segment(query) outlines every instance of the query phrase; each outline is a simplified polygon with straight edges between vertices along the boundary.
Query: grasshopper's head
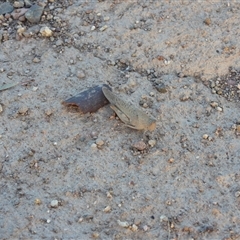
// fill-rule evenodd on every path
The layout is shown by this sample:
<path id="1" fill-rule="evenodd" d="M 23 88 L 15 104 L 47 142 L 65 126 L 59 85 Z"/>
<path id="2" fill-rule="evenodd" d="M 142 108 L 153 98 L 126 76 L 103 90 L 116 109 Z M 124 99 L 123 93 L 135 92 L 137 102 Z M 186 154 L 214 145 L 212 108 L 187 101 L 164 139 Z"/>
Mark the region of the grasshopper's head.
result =
<path id="1" fill-rule="evenodd" d="M 154 131 L 156 127 L 156 120 L 154 118 L 150 118 L 149 120 L 149 124 L 147 130 L 152 131 Z"/>

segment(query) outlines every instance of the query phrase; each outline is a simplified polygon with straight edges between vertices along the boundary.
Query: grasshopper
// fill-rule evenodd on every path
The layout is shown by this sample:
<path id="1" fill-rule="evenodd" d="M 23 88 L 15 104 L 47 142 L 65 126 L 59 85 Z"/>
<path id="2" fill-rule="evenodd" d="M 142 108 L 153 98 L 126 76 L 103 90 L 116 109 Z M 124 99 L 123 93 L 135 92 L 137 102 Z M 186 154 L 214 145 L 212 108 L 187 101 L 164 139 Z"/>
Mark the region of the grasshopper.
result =
<path id="1" fill-rule="evenodd" d="M 134 129 L 148 131 L 146 130 L 153 131 L 156 127 L 156 120 L 152 117 L 146 114 L 145 112 L 138 108 L 133 106 L 130 102 L 126 102 L 121 98 L 116 95 L 107 88 L 102 86 L 102 90 L 105 96 L 109 101 L 111 104 L 111 108 L 115 111 L 118 116 L 125 124 L 127 126 Z"/>

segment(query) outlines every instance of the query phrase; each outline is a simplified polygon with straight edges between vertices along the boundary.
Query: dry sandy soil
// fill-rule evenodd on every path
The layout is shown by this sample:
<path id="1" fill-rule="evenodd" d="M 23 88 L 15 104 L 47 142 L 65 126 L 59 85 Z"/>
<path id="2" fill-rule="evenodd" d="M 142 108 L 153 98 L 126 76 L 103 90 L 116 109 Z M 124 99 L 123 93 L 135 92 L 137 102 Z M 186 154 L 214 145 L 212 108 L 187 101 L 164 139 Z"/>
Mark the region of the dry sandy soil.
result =
<path id="1" fill-rule="evenodd" d="M 12 21 L 4 30 L 9 36 L 0 43 L 0 85 L 19 82 L 17 86 L 0 92 L 1 113 L 0 144 L 0 239 L 140 239 L 193 240 L 202 239 L 221 240 L 240 239 L 240 141 L 239 91 L 240 87 L 239 67 L 240 61 L 240 5 L 235 1 L 169 1 L 51 1 L 45 6 L 44 15 L 51 14 L 56 18 L 43 19 L 37 25 L 49 27 L 53 32 L 53 37 L 43 37 L 39 32 L 29 37 L 16 37 L 17 27 L 21 26 L 27 29 L 36 25 L 26 22 Z M 144 104 L 143 110 L 157 118 L 157 129 L 150 134 L 128 128 L 118 119 L 108 105 L 91 114 L 83 115 L 62 105 L 62 101 L 93 86 L 108 83 L 115 92 L 137 106 Z M 138 142 L 147 144 L 144 150 L 138 150 L 132 146 Z"/>

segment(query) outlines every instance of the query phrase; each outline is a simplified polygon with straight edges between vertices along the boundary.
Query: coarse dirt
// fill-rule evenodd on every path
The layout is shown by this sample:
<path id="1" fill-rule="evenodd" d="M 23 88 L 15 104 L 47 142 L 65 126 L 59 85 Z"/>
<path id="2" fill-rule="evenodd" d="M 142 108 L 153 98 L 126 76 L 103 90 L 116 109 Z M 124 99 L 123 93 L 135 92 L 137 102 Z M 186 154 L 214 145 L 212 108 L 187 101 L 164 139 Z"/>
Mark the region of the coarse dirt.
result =
<path id="1" fill-rule="evenodd" d="M 240 240 L 240 118 L 239 114 L 240 64 L 240 5 L 238 1 L 193 1 L 189 0 L 157 1 L 50 1 L 45 5 L 44 15 L 52 14 L 55 18 L 42 18 L 38 26 L 46 26 L 54 32 L 52 37 L 44 37 L 39 33 L 27 37 L 15 35 L 19 25 L 27 29 L 37 24 L 14 21 L 4 26 L 4 33 L 9 35 L 0 42 L 0 85 L 20 82 L 14 87 L 0 92 L 0 103 L 3 109 L 0 115 L 0 239 L 111 239 L 214 240 Z M 62 101 L 90 87 L 104 83 L 110 85 L 115 92 L 153 116 L 157 119 L 157 129 L 150 134 L 128 128 L 118 119 L 108 105 L 91 114 L 83 115 L 62 105 Z"/>

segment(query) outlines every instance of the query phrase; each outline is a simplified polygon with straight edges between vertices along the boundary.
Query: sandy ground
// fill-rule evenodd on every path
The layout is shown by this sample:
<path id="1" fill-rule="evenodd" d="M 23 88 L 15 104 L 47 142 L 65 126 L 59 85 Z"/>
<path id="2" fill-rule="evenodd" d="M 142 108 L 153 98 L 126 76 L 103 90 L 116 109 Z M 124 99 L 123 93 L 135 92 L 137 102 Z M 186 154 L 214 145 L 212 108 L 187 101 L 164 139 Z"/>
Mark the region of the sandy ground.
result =
<path id="1" fill-rule="evenodd" d="M 53 20 L 40 22 L 39 26 L 47 26 L 55 32 L 52 38 L 45 38 L 38 34 L 28 38 L 15 39 L 16 28 L 11 29 L 9 40 L 0 43 L 0 84 L 21 82 L 13 88 L 0 92 L 1 113 L 0 144 L 0 239 L 138 239 L 195 240 L 199 239 L 224 240 L 240 239 L 240 146 L 239 87 L 240 40 L 240 5 L 234 1 L 74 1 L 49 1 L 45 11 L 58 17 L 59 32 Z M 157 118 L 157 128 L 153 133 L 145 133 L 125 127 L 114 115 L 108 104 L 95 113 L 83 115 L 62 105 L 62 101 L 90 87 L 104 83 L 109 84 L 115 92 L 137 106 L 145 102 L 145 111 Z M 131 146 L 140 142 L 146 143 L 146 148 L 140 151 Z M 231 88 L 235 89 L 233 100 L 228 100 Z M 154 140 L 155 146 L 148 145 L 149 140 Z M 105 143 L 101 146 L 96 146 L 96 141 Z M 31 26 L 27 23 L 20 23 L 27 28 Z"/>

